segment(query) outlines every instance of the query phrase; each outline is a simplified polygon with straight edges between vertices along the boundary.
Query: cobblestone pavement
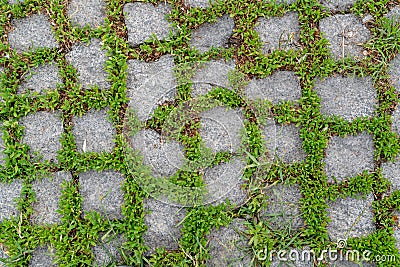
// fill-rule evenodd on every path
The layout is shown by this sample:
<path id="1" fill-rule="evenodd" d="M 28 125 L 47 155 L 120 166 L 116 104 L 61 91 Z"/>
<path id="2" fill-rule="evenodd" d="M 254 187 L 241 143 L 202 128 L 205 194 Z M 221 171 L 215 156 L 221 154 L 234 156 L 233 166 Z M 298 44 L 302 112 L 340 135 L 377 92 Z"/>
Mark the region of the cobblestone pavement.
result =
<path id="1" fill-rule="evenodd" d="M 0 266 L 330 266 L 400 266 L 400 39 L 400 1 L 344 0 L 333 1 L 315 0 L 188 0 L 146 1 L 112 0 L 0 0 Z"/>

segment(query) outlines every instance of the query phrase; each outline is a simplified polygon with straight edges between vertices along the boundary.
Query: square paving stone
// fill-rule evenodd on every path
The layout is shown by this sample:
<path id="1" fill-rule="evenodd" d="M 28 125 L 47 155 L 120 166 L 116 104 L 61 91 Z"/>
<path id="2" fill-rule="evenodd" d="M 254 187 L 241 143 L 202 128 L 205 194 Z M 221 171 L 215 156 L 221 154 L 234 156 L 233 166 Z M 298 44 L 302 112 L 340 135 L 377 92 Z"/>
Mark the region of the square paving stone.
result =
<path id="1" fill-rule="evenodd" d="M 92 249 L 94 256 L 94 266 L 109 266 L 113 263 L 120 263 L 124 260 L 121 252 L 126 253 L 123 247 L 123 243 L 127 241 L 122 235 L 112 236 L 105 236 L 102 234 L 97 244 Z"/>
<path id="2" fill-rule="evenodd" d="M 325 115 L 335 115 L 343 118 L 348 121 L 351 121 L 359 117 L 371 117 L 374 115 L 375 107 L 378 103 L 376 90 L 374 88 L 372 80 L 370 77 L 348 77 L 336 76 L 334 77 L 329 77 L 322 80 L 317 80 L 315 86 L 316 91 L 321 100 L 321 113 Z"/>
<path id="3" fill-rule="evenodd" d="M 396 247 L 400 254 L 400 229 L 398 228 L 394 230 L 394 236 L 396 240 Z"/>
<path id="4" fill-rule="evenodd" d="M 150 40 L 154 33 L 158 40 L 162 40 L 168 37 L 171 30 L 173 31 L 172 24 L 168 22 L 166 18 L 171 12 L 171 6 L 165 3 L 161 3 L 156 6 L 150 3 L 145 3 L 136 2 L 132 3 L 128 3 L 124 6 L 125 22 L 127 28 L 128 34 L 128 41 L 130 45 L 135 46 L 140 44 L 147 40 Z"/>
<path id="5" fill-rule="evenodd" d="M 371 34 L 365 25 L 363 25 L 360 18 L 352 14 L 339 14 L 325 18 L 320 21 L 320 30 L 324 33 L 324 37 L 328 40 L 330 44 L 329 46 L 335 60 L 337 60 L 348 56 L 356 58 L 362 58 L 364 57 L 363 53 L 364 49 L 361 45 L 365 43 L 371 38 Z"/>
<path id="6" fill-rule="evenodd" d="M 49 247 L 43 246 L 37 248 L 33 251 L 31 259 L 28 266 L 31 267 L 53 267 L 58 266 L 58 265 L 54 263 L 55 259 L 55 249 Z"/>
<path id="7" fill-rule="evenodd" d="M 148 129 L 139 131 L 131 140 L 132 145 L 133 149 L 141 150 L 140 151 L 143 157 L 143 164 L 152 167 L 152 175 L 156 177 L 165 176 L 172 176 L 184 163 L 184 156 L 183 147 L 177 142 L 173 140 L 169 141 L 165 140 L 162 136 L 153 130 Z"/>
<path id="8" fill-rule="evenodd" d="M 269 160 L 280 161 L 284 163 L 292 164 L 296 162 L 300 162 L 306 159 L 306 154 L 302 147 L 302 140 L 300 137 L 300 129 L 293 124 L 283 125 L 276 123 L 273 119 L 269 119 L 264 126 L 263 132 L 263 137 L 266 143 L 266 147 L 269 154 Z"/>
<path id="9" fill-rule="evenodd" d="M 192 31 L 190 46 L 193 49 L 197 49 L 201 53 L 207 52 L 211 48 L 216 48 L 227 47 L 227 43 L 229 38 L 233 33 L 235 26 L 233 19 L 228 15 L 223 15 L 222 17 L 218 18 L 216 22 L 210 23 L 205 23 L 198 28 Z"/>
<path id="10" fill-rule="evenodd" d="M 326 156 L 324 160 L 325 166 L 325 172 L 328 177 L 328 182 L 334 182 L 334 177 L 339 182 L 343 182 L 346 178 L 350 178 L 360 174 L 364 171 L 374 171 L 374 144 L 372 135 L 371 135 L 364 132 L 357 135 L 353 135 L 345 137 L 333 136 L 330 140 L 327 148 L 325 152 Z"/>
<path id="11" fill-rule="evenodd" d="M 73 127 L 72 131 L 75 138 L 76 145 L 77 149 L 80 153 L 89 152 L 94 152 L 99 153 L 104 152 L 111 153 L 115 145 L 113 140 L 115 136 L 116 131 L 113 125 L 108 117 L 107 110 L 109 109 L 96 110 L 92 109 L 85 114 L 81 117 L 73 117 Z"/>
<path id="12" fill-rule="evenodd" d="M 205 8 L 212 7 L 210 6 L 217 2 L 216 0 L 215 0 L 184 0 L 184 2 L 187 6 L 188 5 L 193 8 Z"/>
<path id="13" fill-rule="evenodd" d="M 229 88 L 229 80 L 228 76 L 230 72 L 235 70 L 235 63 L 233 60 L 226 62 L 223 60 L 214 60 L 207 62 L 196 71 L 194 76 L 192 79 L 193 85 L 192 96 L 196 97 L 200 95 L 204 95 L 211 91 L 215 87 Z"/>
<path id="14" fill-rule="evenodd" d="M 17 52 L 22 52 L 27 51 L 31 49 L 42 48 L 55 48 L 59 46 L 52 31 L 51 25 L 49 21 L 47 16 L 43 14 L 33 14 L 28 17 L 20 19 L 13 19 L 11 23 L 13 28 L 8 34 L 8 41 L 12 49 L 16 49 Z"/>
<path id="15" fill-rule="evenodd" d="M 213 152 L 226 151 L 233 153 L 239 149 L 241 142 L 241 131 L 244 127 L 244 117 L 243 112 L 239 109 L 228 109 L 225 107 L 216 107 L 201 113 L 200 116 L 201 127 L 199 133 L 207 148 L 211 148 Z"/>
<path id="16" fill-rule="evenodd" d="M 31 155 L 35 157 L 34 153 L 39 153 L 39 156 L 43 156 L 43 160 L 52 160 L 57 162 L 57 153 L 61 148 L 60 138 L 64 130 L 63 128 L 63 124 L 60 112 L 54 112 L 40 111 L 33 114 L 29 114 L 21 119 L 20 124 L 25 127 L 24 135 L 22 139 L 22 142 L 30 147 L 30 151 Z"/>
<path id="17" fill-rule="evenodd" d="M 3 220 L 12 218 L 11 217 L 11 216 L 16 217 L 19 213 L 19 212 L 16 205 L 16 201 L 20 196 L 22 188 L 22 182 L 19 180 L 15 180 L 11 183 L 6 183 L 0 182 L 0 224 Z"/>
<path id="18" fill-rule="evenodd" d="M 393 162 L 386 162 L 382 163 L 382 166 L 383 176 L 389 180 L 391 184 L 390 192 L 392 192 L 395 190 L 400 190 L 400 157 L 399 157 Z"/>
<path id="19" fill-rule="evenodd" d="M 84 43 L 79 43 L 75 44 L 71 47 L 71 51 L 66 55 L 66 59 L 71 63 L 73 67 L 77 69 L 78 79 L 84 89 L 88 89 L 93 86 L 97 85 L 101 89 L 106 89 L 110 87 L 110 84 L 107 80 L 108 74 L 105 70 L 106 61 L 108 58 L 106 55 L 106 51 L 102 49 L 102 43 L 100 39 L 92 38 L 89 45 Z"/>
<path id="20" fill-rule="evenodd" d="M 400 136 L 400 102 L 397 106 L 396 110 L 393 112 L 392 119 L 392 130 Z"/>
<path id="21" fill-rule="evenodd" d="M 144 244 L 150 248 L 149 253 L 154 252 L 156 248 L 164 247 L 167 250 L 175 250 L 179 249 L 178 242 L 181 236 L 181 229 L 182 225 L 178 225 L 185 217 L 186 213 L 185 209 L 165 203 L 159 201 L 151 198 L 149 198 L 144 200 L 144 206 L 146 213 L 144 220 L 148 228 L 143 237 L 145 242 Z"/>
<path id="22" fill-rule="evenodd" d="M 275 104 L 284 101 L 295 101 L 300 99 L 302 93 L 300 85 L 300 81 L 294 72 L 288 71 L 275 71 L 272 75 L 262 79 L 252 79 L 248 85 L 245 90 L 245 94 L 248 98 L 252 100 L 259 99 L 268 100 Z"/>
<path id="23" fill-rule="evenodd" d="M 8 259 L 9 258 L 6 252 L 6 248 L 0 244 L 0 258 L 4 259 Z M 4 267 L 5 266 L 1 261 L 0 263 L 0 267 Z"/>
<path id="24" fill-rule="evenodd" d="M 6 70 L 2 67 L 0 67 L 0 85 L 2 85 L 2 77 L 5 71 Z M 1 97 L 0 96 L 0 101 L 3 101 Z"/>
<path id="25" fill-rule="evenodd" d="M 301 205 L 300 201 L 302 196 L 298 185 L 293 185 L 279 184 L 273 186 L 269 188 L 265 191 L 267 205 L 260 213 L 260 217 L 267 222 L 270 227 L 277 230 L 292 229 L 297 230 L 305 226 L 304 220 L 301 215 Z"/>
<path id="26" fill-rule="evenodd" d="M 396 247 L 400 254 L 400 225 L 398 222 L 397 225 L 394 226 L 394 237 L 396 241 Z M 399 211 L 395 211 L 393 215 L 394 216 L 398 218 L 396 219 L 400 219 L 400 213 Z"/>
<path id="27" fill-rule="evenodd" d="M 394 86 L 396 90 L 396 92 L 400 94 L 400 54 L 398 54 L 389 64 L 389 68 L 388 73 Z"/>
<path id="28" fill-rule="evenodd" d="M 320 0 L 320 3 L 326 7 L 330 10 L 334 12 L 343 11 L 350 11 L 350 8 L 353 6 L 356 1 L 357 0 Z"/>
<path id="29" fill-rule="evenodd" d="M 153 112 L 159 104 L 160 105 L 166 101 L 173 101 L 176 94 L 176 80 L 174 74 L 174 61 L 173 57 L 169 55 L 165 55 L 155 62 L 145 62 L 137 60 L 128 60 L 127 96 L 130 100 L 128 106 L 137 112 L 138 118 L 143 121 L 150 119 Z"/>
<path id="30" fill-rule="evenodd" d="M 274 50 L 283 50 L 287 51 L 291 49 L 297 49 L 298 45 L 300 29 L 298 14 L 295 12 L 287 12 L 284 16 L 280 17 L 276 17 L 266 18 L 262 17 L 257 20 L 257 23 L 254 29 L 258 33 L 262 43 L 262 49 L 263 53 L 267 54 Z"/>
<path id="31" fill-rule="evenodd" d="M 68 6 L 67 14 L 71 21 L 73 25 L 76 25 L 82 27 L 88 25 L 91 27 L 97 27 L 104 24 L 106 15 L 106 2 L 103 0 L 72 0 Z"/>
<path id="32" fill-rule="evenodd" d="M 339 199 L 334 202 L 329 202 L 327 210 L 330 221 L 327 226 L 328 234 L 331 241 L 336 242 L 339 240 L 347 240 L 347 238 L 362 237 L 366 236 L 375 230 L 375 226 L 373 218 L 373 212 L 372 208 L 373 196 L 372 194 L 368 194 L 365 199 L 361 198 L 354 198 L 350 197 Z"/>
<path id="33" fill-rule="evenodd" d="M 52 175 L 52 177 L 41 179 L 43 180 L 35 180 L 32 184 L 32 188 L 35 193 L 36 201 L 32 204 L 33 213 L 30 219 L 33 224 L 54 224 L 61 223 L 61 215 L 56 211 L 60 208 L 58 204 L 61 197 L 61 190 L 62 192 L 61 184 L 66 181 L 69 181 L 73 178 L 69 172 L 64 172 L 60 171 Z"/>
<path id="34" fill-rule="evenodd" d="M 4 123 L 0 122 L 0 166 L 5 164 L 5 160 L 6 156 L 4 152 L 5 146 L 5 144 L 3 138 L 3 124 Z"/>
<path id="35" fill-rule="evenodd" d="M 62 83 L 62 81 L 59 74 L 59 70 L 57 65 L 53 61 L 51 64 L 47 63 L 34 68 L 24 75 L 23 80 L 17 91 L 18 94 L 29 92 L 35 92 L 41 95 L 46 90 L 53 90 L 57 88 L 57 85 Z"/>
<path id="36" fill-rule="evenodd" d="M 224 203 L 227 198 L 230 202 L 230 204 L 237 206 L 242 204 L 247 200 L 247 195 L 245 191 L 242 187 L 244 183 L 243 174 L 245 166 L 244 162 L 236 158 L 235 158 L 226 163 L 222 163 L 214 167 L 206 169 L 203 178 L 205 184 L 207 189 L 207 194 L 205 198 L 205 204 L 213 203 L 211 204 L 216 205 Z"/>
<path id="37" fill-rule="evenodd" d="M 79 174 L 80 190 L 83 199 L 82 206 L 84 212 L 93 211 L 99 212 L 101 215 L 105 216 L 109 219 L 123 219 L 121 208 L 124 202 L 124 195 L 121 187 L 125 179 L 123 175 L 117 172 L 110 170 L 99 172 L 93 170 Z"/>
<path id="38" fill-rule="evenodd" d="M 400 6 L 396 6 L 398 7 L 395 7 L 391 10 L 390 10 L 386 16 L 386 17 L 395 21 L 398 23 L 400 23 Z"/>
<path id="39" fill-rule="evenodd" d="M 210 250 L 209 252 L 210 258 L 206 262 L 206 267 L 234 266 L 239 267 L 244 267 L 251 266 L 251 257 L 244 251 L 250 249 L 247 244 L 248 242 L 244 234 L 246 230 L 245 221 L 241 219 L 234 219 L 231 224 L 225 227 L 221 227 L 218 229 L 213 229 L 207 237 L 209 241 L 208 245 Z"/>
<path id="40" fill-rule="evenodd" d="M 1 87 L 3 82 L 2 77 L 2 76 L 4 73 L 4 68 L 0 67 L 0 87 Z M 4 102 L 4 100 L 0 95 L 0 103 Z"/>
<path id="41" fill-rule="evenodd" d="M 24 0 L 8 0 L 8 3 L 11 4 L 16 4 L 23 3 L 26 1 Z"/>

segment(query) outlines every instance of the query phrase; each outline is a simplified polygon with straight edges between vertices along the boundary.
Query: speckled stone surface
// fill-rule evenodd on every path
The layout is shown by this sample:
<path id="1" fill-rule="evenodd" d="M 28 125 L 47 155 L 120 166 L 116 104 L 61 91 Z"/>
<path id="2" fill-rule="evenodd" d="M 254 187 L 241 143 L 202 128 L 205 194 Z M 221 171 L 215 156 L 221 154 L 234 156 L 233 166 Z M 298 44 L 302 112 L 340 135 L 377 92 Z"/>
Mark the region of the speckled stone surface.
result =
<path id="1" fill-rule="evenodd" d="M 36 201 L 32 204 L 33 212 L 30 218 L 31 222 L 36 225 L 52 224 L 56 224 L 61 223 L 61 215 L 56 211 L 60 208 L 59 203 L 62 189 L 61 184 L 64 182 L 71 181 L 72 179 L 71 173 L 67 172 L 60 171 L 51 175 L 50 177 L 47 177 L 40 180 L 35 180 L 32 184 L 32 188 L 35 194 Z"/>
<path id="2" fill-rule="evenodd" d="M 391 60 L 389 64 L 388 73 L 393 84 L 395 88 L 397 93 L 400 93 L 400 54 L 399 54 Z"/>
<path id="3" fill-rule="evenodd" d="M 397 157 L 394 162 L 389 161 L 387 162 L 383 162 L 382 165 L 382 170 L 383 176 L 389 180 L 391 184 L 390 192 L 392 192 L 395 190 L 400 190 L 400 157 Z"/>
<path id="4" fill-rule="evenodd" d="M 87 25 L 91 27 L 95 28 L 101 25 L 104 25 L 106 14 L 106 4 L 105 0 L 71 0 L 68 6 L 67 10 L 67 14 L 71 21 L 74 26 L 83 27 Z"/>
<path id="5" fill-rule="evenodd" d="M 245 90 L 245 94 L 248 98 L 252 100 L 259 99 L 268 100 L 272 102 L 273 104 L 277 104 L 283 101 L 295 101 L 300 99 L 301 95 L 301 90 L 299 77 L 296 76 L 294 72 L 288 71 L 275 71 L 272 75 L 265 78 L 259 79 L 255 78 L 251 80 Z"/>
<path id="6" fill-rule="evenodd" d="M 353 198 L 349 197 L 342 199 L 338 199 L 333 202 L 329 202 L 327 211 L 330 221 L 327 227 L 329 237 L 332 242 L 336 242 L 339 240 L 346 240 L 351 237 L 363 237 L 371 233 L 375 230 L 375 226 L 373 218 L 372 203 L 374 199 L 372 193 L 363 198 Z"/>
<path id="7" fill-rule="evenodd" d="M 94 152 L 99 153 L 104 152 L 111 153 L 115 145 L 114 140 L 116 131 L 107 114 L 108 109 L 104 109 L 100 110 L 91 110 L 85 114 L 81 117 L 73 117 L 73 129 L 72 131 L 75 138 L 76 145 L 77 151 L 81 153 L 88 152 Z"/>
<path id="8" fill-rule="evenodd" d="M 133 149 L 139 150 L 143 158 L 143 164 L 152 167 L 152 175 L 156 177 L 171 176 L 183 165 L 184 161 L 183 147 L 177 142 L 173 140 L 169 141 L 165 140 L 162 136 L 153 130 L 148 129 L 146 130 L 142 130 L 135 135 L 131 140 Z"/>
<path id="9" fill-rule="evenodd" d="M 276 123 L 273 119 L 268 119 L 262 131 L 263 136 L 266 146 L 269 160 L 274 161 L 281 161 L 290 164 L 303 161 L 307 157 L 302 147 L 302 141 L 300 137 L 300 129 L 293 124 L 283 125 Z"/>
<path id="10" fill-rule="evenodd" d="M 73 67 L 77 69 L 78 79 L 79 84 L 82 85 L 82 89 L 88 89 L 94 86 L 98 86 L 100 90 L 101 89 L 108 89 L 112 85 L 108 81 L 108 74 L 105 70 L 106 61 L 108 58 L 106 55 L 106 51 L 102 49 L 102 43 L 100 39 L 94 38 L 90 40 L 90 44 L 82 43 L 77 43 L 72 46 L 70 52 L 66 55 L 66 59 Z"/>
<path id="11" fill-rule="evenodd" d="M 207 62 L 202 66 L 197 69 L 193 78 L 192 79 L 193 85 L 192 96 L 196 97 L 207 94 L 209 92 L 214 88 L 219 87 L 230 89 L 229 78 L 229 73 L 232 73 L 235 69 L 235 65 L 234 61 L 212 60 Z"/>
<path id="12" fill-rule="evenodd" d="M 125 179 L 123 175 L 118 172 L 110 170 L 99 172 L 92 170 L 79 174 L 80 192 L 83 198 L 82 207 L 84 212 L 93 211 L 99 212 L 102 216 L 106 216 L 109 220 L 116 219 L 123 219 L 121 208 L 124 200 L 123 195 L 122 186 Z"/>
<path id="13" fill-rule="evenodd" d="M 335 136 L 331 137 L 325 152 L 326 156 L 324 160 L 325 166 L 325 172 L 328 177 L 328 182 L 334 182 L 335 178 L 337 182 L 341 182 L 347 178 L 350 178 L 362 173 L 364 171 L 374 171 L 374 145 L 372 136 L 364 132 L 356 135 L 344 137 Z"/>
<path id="14" fill-rule="evenodd" d="M 0 67 L 0 87 L 3 83 L 3 76 L 5 72 L 5 69 L 2 67 Z M 0 95 L 0 102 L 4 102 L 4 101 Z"/>
<path id="15" fill-rule="evenodd" d="M 37 248 L 32 252 L 32 256 L 28 266 L 31 267 L 45 267 L 43 266 L 49 267 L 53 267 L 58 266 L 58 265 L 54 263 L 55 259 L 55 253 L 56 253 L 54 248 L 46 246 L 42 246 Z"/>
<path id="16" fill-rule="evenodd" d="M 393 235 L 396 241 L 396 247 L 399 252 L 400 252 L 400 225 L 398 222 L 395 226 L 394 224 L 394 235 Z M 393 216 L 395 216 L 398 220 L 400 217 L 400 213 L 399 211 L 395 211 L 393 214 Z"/>
<path id="17" fill-rule="evenodd" d="M 182 226 L 180 223 L 185 217 L 186 213 L 185 209 L 164 203 L 154 199 L 149 198 L 144 200 L 144 205 L 146 212 L 144 220 L 148 228 L 144 236 L 145 244 L 150 248 L 149 252 L 154 252 L 155 249 L 163 247 L 168 250 L 174 250 L 178 249 L 178 240 L 181 236 L 180 230 Z"/>
<path id="18" fill-rule="evenodd" d="M 0 166 L 5 164 L 5 160 L 6 156 L 4 152 L 5 147 L 5 143 L 3 137 L 4 139 L 3 134 L 4 136 L 3 132 L 4 128 L 3 130 L 3 124 L 4 123 L 0 122 Z"/>
<path id="19" fill-rule="evenodd" d="M 337 12 L 340 11 L 349 11 L 356 1 L 357 0 L 320 0 L 320 3 L 326 7 L 331 11 Z"/>
<path id="20" fill-rule="evenodd" d="M 237 158 L 235 158 L 226 163 L 222 163 L 214 167 L 206 169 L 204 173 L 203 180 L 206 186 L 207 192 L 205 199 L 205 204 L 209 203 L 213 205 L 217 205 L 224 202 L 227 198 L 231 204 L 237 206 L 242 204 L 246 201 L 247 197 L 246 191 L 243 187 L 244 182 L 244 178 L 242 177 L 245 167 L 245 163 Z"/>
<path id="21" fill-rule="evenodd" d="M 268 188 L 265 192 L 267 206 L 261 211 L 260 216 L 269 226 L 275 229 L 287 229 L 298 230 L 305 226 L 304 220 L 301 215 L 301 211 L 300 209 L 301 205 L 300 200 L 302 196 L 298 185 L 289 185 L 279 184 Z"/>
<path id="22" fill-rule="evenodd" d="M 378 103 L 377 98 L 377 93 L 373 85 L 371 77 L 352 77 L 332 76 L 334 77 L 329 77 L 322 80 L 318 79 L 315 84 L 315 89 L 321 100 L 321 113 L 327 116 L 334 115 L 341 117 L 348 121 L 351 121 L 360 117 L 371 117 L 374 115 L 375 107 Z"/>
<path id="23" fill-rule="evenodd" d="M 190 47 L 193 49 L 197 49 L 201 54 L 207 51 L 212 47 L 216 48 L 227 47 L 228 39 L 232 35 L 235 25 L 233 19 L 228 15 L 223 15 L 222 17 L 218 18 L 216 22 L 210 23 L 206 23 L 202 25 L 197 29 L 192 32 L 190 43 Z"/>
<path id="24" fill-rule="evenodd" d="M 161 3 L 156 6 L 150 3 L 133 2 L 135 3 L 126 3 L 123 10 L 125 15 L 125 22 L 128 32 L 128 41 L 130 45 L 138 45 L 144 41 L 152 39 L 153 34 L 160 40 L 167 38 L 170 32 L 173 31 L 172 25 L 167 21 L 166 17 L 171 11 L 171 6 L 165 3 Z"/>
<path id="25" fill-rule="evenodd" d="M 22 182 L 19 180 L 15 180 L 11 183 L 6 183 L 0 182 L 0 224 L 3 220 L 8 219 L 12 217 L 16 217 L 19 213 L 15 201 L 20 197 L 22 186 Z"/>
<path id="26" fill-rule="evenodd" d="M 284 16 L 280 17 L 276 17 L 266 18 L 262 17 L 258 19 L 254 30 L 258 33 L 262 43 L 262 49 L 263 53 L 269 53 L 275 50 L 283 50 L 298 49 L 299 45 L 298 43 L 299 39 L 300 27 L 298 19 L 298 14 L 295 12 L 287 12 Z"/>
<path id="27" fill-rule="evenodd" d="M 57 88 L 57 85 L 62 84 L 62 81 L 59 74 L 59 69 L 55 62 L 50 62 L 52 63 L 47 63 L 31 69 L 30 71 L 23 76 L 23 80 L 18 88 L 17 93 L 26 93 L 28 92 L 42 94 L 47 90 L 53 90 Z"/>
<path id="28" fill-rule="evenodd" d="M 216 0 L 184 0 L 184 3 L 189 6 L 195 8 L 205 8 L 212 7 L 210 6 L 217 2 Z"/>
<path id="29" fill-rule="evenodd" d="M 201 113 L 200 116 L 201 127 L 199 131 L 201 137 L 207 147 L 212 149 L 213 152 L 224 151 L 236 152 L 240 146 L 241 142 L 241 138 L 240 133 L 244 126 L 244 119 L 242 111 L 239 109 L 228 109 L 225 107 L 217 107 Z"/>
<path id="30" fill-rule="evenodd" d="M 130 108 L 134 110 L 137 114 L 139 119 L 143 121 L 147 120 L 151 117 L 154 110 L 158 105 L 162 104 L 166 101 L 171 101 L 174 99 L 176 92 L 176 80 L 174 76 L 174 62 L 173 57 L 169 55 L 166 55 L 161 57 L 158 61 L 152 62 L 147 62 L 136 60 L 128 60 L 127 96 L 130 100 L 128 104 Z"/>
<path id="31" fill-rule="evenodd" d="M 213 229 L 207 238 L 209 241 L 208 245 L 210 249 L 209 253 L 211 257 L 206 261 L 206 266 L 210 267 L 231 266 L 235 266 L 239 267 L 243 266 L 251 266 L 251 257 L 244 251 L 246 248 L 249 249 L 248 244 L 247 246 L 248 241 L 244 233 L 246 229 L 244 223 L 245 221 L 241 219 L 234 219 L 232 223 L 226 227 L 222 227 L 218 229 Z"/>
<path id="32" fill-rule="evenodd" d="M 6 252 L 6 248 L 4 246 L 0 245 L 0 258 L 4 259 L 8 259 L 9 258 L 7 253 Z M 5 265 L 2 263 L 0 263 L 0 266 L 2 267 Z"/>
<path id="33" fill-rule="evenodd" d="M 19 19 L 15 19 L 11 22 L 14 29 L 8 33 L 8 41 L 12 49 L 16 49 L 17 52 L 24 52 L 32 49 L 45 48 L 55 48 L 59 46 L 56 40 L 49 21 L 47 16 L 43 14 L 33 14 L 25 18 Z"/>
<path id="34" fill-rule="evenodd" d="M 59 112 L 55 112 L 39 111 L 39 112 L 27 115 L 20 120 L 20 124 L 24 127 L 24 135 L 22 139 L 22 142 L 30 147 L 30 155 L 34 158 L 39 157 L 46 160 L 57 162 L 57 153 L 61 148 L 60 138 L 64 130 L 61 115 L 63 115 Z M 38 155 L 36 156 L 36 152 Z"/>
<path id="35" fill-rule="evenodd" d="M 23 3 L 26 1 L 24 0 L 8 0 L 8 3 L 11 4 L 16 4 Z"/>
<path id="36" fill-rule="evenodd" d="M 396 109 L 395 110 L 392 115 L 392 129 L 399 137 L 400 135 L 400 105 L 398 104 Z"/>
<path id="37" fill-rule="evenodd" d="M 335 60 L 338 60 L 347 56 L 359 59 L 364 58 L 364 51 L 362 44 L 366 43 L 371 38 L 371 34 L 367 28 L 362 22 L 360 18 L 352 14 L 338 14 L 322 19 L 319 25 L 324 37 L 328 40 L 330 44 L 329 46 Z"/>
<path id="38" fill-rule="evenodd" d="M 393 20 L 397 22 L 400 22 L 400 7 L 398 6 L 396 6 L 387 13 L 386 17 Z"/>

